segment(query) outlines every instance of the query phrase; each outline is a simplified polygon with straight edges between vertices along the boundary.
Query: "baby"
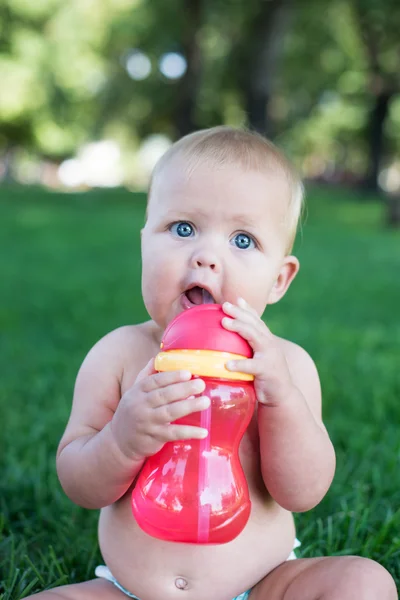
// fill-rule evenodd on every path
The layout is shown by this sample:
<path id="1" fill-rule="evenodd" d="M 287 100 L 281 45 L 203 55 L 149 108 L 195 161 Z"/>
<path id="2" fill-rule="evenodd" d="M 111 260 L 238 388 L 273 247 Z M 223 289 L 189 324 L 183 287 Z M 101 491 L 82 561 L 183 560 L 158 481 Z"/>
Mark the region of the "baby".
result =
<path id="1" fill-rule="evenodd" d="M 321 418 L 321 393 L 317 370 L 310 356 L 300 346 L 274 335 L 260 318 L 267 306 L 281 300 L 299 270 L 299 261 L 291 252 L 302 203 L 302 185 L 292 166 L 273 144 L 253 133 L 224 126 L 190 134 L 174 144 L 158 163 L 152 176 L 145 225 L 142 231 L 142 293 L 150 321 L 114 330 L 98 342 L 85 359 L 77 377 L 71 415 L 57 452 L 57 469 L 63 489 L 74 502 L 89 509 L 100 509 L 99 542 L 105 565 L 96 568 L 97 579 L 42 592 L 43 600 L 122 600 L 127 597 L 143 600 L 320 600 L 394 600 L 398 597 L 392 576 L 374 561 L 353 556 L 312 558 L 291 560 L 296 542 L 292 512 L 311 510 L 325 496 L 334 475 L 335 453 Z M 253 374 L 258 407 L 240 445 L 240 456 L 252 503 L 251 515 L 242 533 L 228 544 L 196 545 L 161 541 L 146 534 L 136 523 L 131 512 L 131 493 L 146 458 L 158 452 L 167 441 L 205 437 L 206 429 L 174 424 L 177 419 L 208 408 L 210 399 L 202 395 L 205 385 L 201 378 L 191 380 L 189 371 L 155 373 L 154 362 L 164 330 L 174 317 L 198 304 L 211 302 L 223 305 L 222 326 L 241 335 L 253 348 L 254 357 L 227 363 L 227 369 Z"/>

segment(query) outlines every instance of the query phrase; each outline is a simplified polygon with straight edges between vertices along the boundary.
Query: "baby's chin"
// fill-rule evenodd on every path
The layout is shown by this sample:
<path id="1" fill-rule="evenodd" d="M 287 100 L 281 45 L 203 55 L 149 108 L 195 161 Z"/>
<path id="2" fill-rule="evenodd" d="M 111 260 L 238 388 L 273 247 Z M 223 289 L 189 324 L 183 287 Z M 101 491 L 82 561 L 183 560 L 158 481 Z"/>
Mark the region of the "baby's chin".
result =
<path id="1" fill-rule="evenodd" d="M 161 306 L 157 303 L 151 302 L 145 303 L 145 307 L 154 325 L 156 331 L 159 332 L 160 338 L 160 343 L 162 335 L 166 328 L 173 319 L 179 314 L 184 311 L 179 302 L 173 303 L 170 307 Z"/>

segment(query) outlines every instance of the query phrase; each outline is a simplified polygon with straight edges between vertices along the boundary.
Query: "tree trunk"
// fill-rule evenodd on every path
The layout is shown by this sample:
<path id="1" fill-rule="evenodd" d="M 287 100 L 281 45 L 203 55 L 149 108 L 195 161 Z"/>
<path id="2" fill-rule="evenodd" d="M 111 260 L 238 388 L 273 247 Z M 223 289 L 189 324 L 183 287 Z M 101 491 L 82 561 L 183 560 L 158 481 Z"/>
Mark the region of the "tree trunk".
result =
<path id="1" fill-rule="evenodd" d="M 251 38 L 245 41 L 248 45 L 247 62 L 245 66 L 244 81 L 245 106 L 250 127 L 260 133 L 270 137 L 274 136 L 273 124 L 268 113 L 269 104 L 274 91 L 276 74 L 282 47 L 282 39 L 290 23 L 291 13 L 290 0 L 263 0 L 261 4 L 261 10 L 256 16 L 249 32 Z"/>
<path id="2" fill-rule="evenodd" d="M 400 228 L 400 195 L 391 195 L 387 200 L 387 226 L 395 228 Z"/>
<path id="3" fill-rule="evenodd" d="M 196 117 L 195 113 L 201 73 L 202 60 L 198 37 L 202 19 L 202 12 L 203 4 L 202 0 L 185 0 L 183 6 L 186 16 L 186 21 L 185 32 L 183 42 L 183 51 L 187 64 L 187 69 L 179 84 L 179 89 L 177 95 L 177 103 L 175 115 L 175 124 L 177 131 L 179 137 L 186 135 L 196 129 Z"/>
<path id="4" fill-rule="evenodd" d="M 374 105 L 370 113 L 368 128 L 368 151 L 369 157 L 367 170 L 365 178 L 365 186 L 370 191 L 377 192 L 379 189 L 378 179 L 384 145 L 384 126 L 388 114 L 390 101 L 392 97 L 392 92 L 387 90 L 381 90 L 375 97 Z"/>
<path id="5" fill-rule="evenodd" d="M 9 184 L 11 183 L 15 183 L 15 179 L 13 171 L 14 162 L 15 154 L 15 147 L 10 141 L 6 147 L 5 152 L 3 156 L 3 183 Z"/>
<path id="6" fill-rule="evenodd" d="M 267 137 L 272 138 L 274 134 L 272 125 L 268 115 L 268 110 L 270 99 L 270 94 L 267 90 L 257 89 L 250 85 L 246 88 L 245 99 L 245 108 L 250 128 Z"/>

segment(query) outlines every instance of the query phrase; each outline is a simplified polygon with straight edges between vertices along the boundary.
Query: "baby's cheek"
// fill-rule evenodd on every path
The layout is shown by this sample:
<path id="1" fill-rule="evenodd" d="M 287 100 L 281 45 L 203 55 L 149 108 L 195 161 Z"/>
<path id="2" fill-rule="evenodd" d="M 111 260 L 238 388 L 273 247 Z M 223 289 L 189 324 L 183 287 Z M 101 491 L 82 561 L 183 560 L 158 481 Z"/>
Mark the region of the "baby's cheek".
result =
<path id="1" fill-rule="evenodd" d="M 264 311 L 273 285 L 267 280 L 265 276 L 254 274 L 250 277 L 246 275 L 243 279 L 242 293 L 241 295 L 250 307 L 255 310 L 260 318 Z"/>
<path id="2" fill-rule="evenodd" d="M 142 290 L 143 300 L 146 308 L 153 320 L 159 322 L 167 312 L 172 301 L 178 293 L 178 285 L 176 276 L 174 276 L 174 267 L 167 261 L 160 261 L 154 262 L 150 260 L 147 264 L 143 263 L 142 286 Z"/>
<path id="3" fill-rule="evenodd" d="M 159 284 L 164 278 L 170 267 L 162 252 L 156 248 L 153 249 L 149 248 L 142 256 L 142 280 L 152 286 L 159 286 Z"/>

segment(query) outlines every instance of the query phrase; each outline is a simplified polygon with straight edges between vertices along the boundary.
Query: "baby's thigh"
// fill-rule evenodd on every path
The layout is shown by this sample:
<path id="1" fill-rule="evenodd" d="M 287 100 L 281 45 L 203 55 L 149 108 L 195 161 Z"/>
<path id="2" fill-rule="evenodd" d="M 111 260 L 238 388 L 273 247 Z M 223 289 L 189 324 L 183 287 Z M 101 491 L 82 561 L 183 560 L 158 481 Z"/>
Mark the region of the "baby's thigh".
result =
<path id="1" fill-rule="evenodd" d="M 324 557 L 287 561 L 275 569 L 254 587 L 250 595 L 250 600 L 352 600 L 356 598 L 360 600 L 398 600 L 395 583 L 389 572 L 376 562 L 368 559 L 354 556 L 346 556 L 344 557 Z"/>
<path id="2" fill-rule="evenodd" d="M 111 583 L 103 579 L 94 579 L 87 582 L 63 586 L 49 590 L 27 597 L 25 600 L 106 600 L 125 600 L 128 598 Z"/>

